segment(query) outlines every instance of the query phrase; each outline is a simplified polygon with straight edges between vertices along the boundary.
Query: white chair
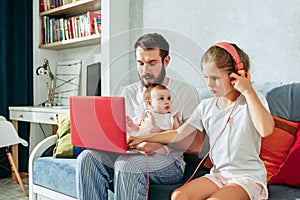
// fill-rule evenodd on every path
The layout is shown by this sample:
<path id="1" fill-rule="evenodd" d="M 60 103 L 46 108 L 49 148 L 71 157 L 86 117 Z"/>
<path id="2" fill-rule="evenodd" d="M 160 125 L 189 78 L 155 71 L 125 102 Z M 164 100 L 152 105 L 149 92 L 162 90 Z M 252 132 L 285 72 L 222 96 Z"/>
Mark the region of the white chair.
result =
<path id="1" fill-rule="evenodd" d="M 2 116 L 0 116 L 0 148 L 5 147 L 6 147 L 6 151 L 10 165 L 11 165 L 12 172 L 15 174 L 17 181 L 19 184 L 25 196 L 28 196 L 28 194 L 25 187 L 24 186 L 22 179 L 15 164 L 9 147 L 12 145 L 16 145 L 20 143 L 25 146 L 28 146 L 28 144 L 26 140 L 20 138 L 14 127 L 12 123 L 8 121 Z"/>

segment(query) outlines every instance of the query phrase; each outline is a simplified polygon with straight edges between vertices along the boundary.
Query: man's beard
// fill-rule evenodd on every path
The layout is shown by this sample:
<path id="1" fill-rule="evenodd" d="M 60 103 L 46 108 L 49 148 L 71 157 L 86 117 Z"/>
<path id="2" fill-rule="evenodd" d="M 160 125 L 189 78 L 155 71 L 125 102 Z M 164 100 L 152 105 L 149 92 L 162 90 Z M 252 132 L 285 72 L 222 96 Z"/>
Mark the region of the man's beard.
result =
<path id="1" fill-rule="evenodd" d="M 152 84 L 162 84 L 166 75 L 166 71 L 164 66 L 163 65 L 160 73 L 158 77 L 156 79 L 153 75 L 147 74 L 145 74 L 140 77 L 141 84 L 146 87 L 147 87 Z M 145 83 L 143 79 L 146 77 L 149 78 L 155 78 L 153 83 Z"/>

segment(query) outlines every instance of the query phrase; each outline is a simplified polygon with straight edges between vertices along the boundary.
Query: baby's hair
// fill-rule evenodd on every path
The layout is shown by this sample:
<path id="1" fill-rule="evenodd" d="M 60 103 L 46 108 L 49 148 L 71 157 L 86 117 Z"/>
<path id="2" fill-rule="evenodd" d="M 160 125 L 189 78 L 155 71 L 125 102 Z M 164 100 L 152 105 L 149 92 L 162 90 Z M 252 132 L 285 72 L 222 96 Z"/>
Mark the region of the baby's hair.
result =
<path id="1" fill-rule="evenodd" d="M 151 100 L 151 91 L 155 89 L 158 90 L 168 90 L 168 88 L 163 85 L 159 84 L 151 84 L 148 86 L 147 87 L 144 94 L 144 100 Z"/>
<path id="2" fill-rule="evenodd" d="M 210 62 L 214 62 L 217 66 L 218 69 L 220 69 L 228 71 L 230 73 L 235 72 L 235 63 L 231 55 L 224 49 L 220 47 L 216 46 L 213 46 L 209 48 L 202 57 L 201 64 L 201 68 L 203 67 L 203 63 Z M 238 52 L 240 59 L 244 66 L 245 71 L 249 71 L 250 67 L 250 61 L 248 55 L 241 49 L 235 44 L 231 44 L 236 50 Z"/>

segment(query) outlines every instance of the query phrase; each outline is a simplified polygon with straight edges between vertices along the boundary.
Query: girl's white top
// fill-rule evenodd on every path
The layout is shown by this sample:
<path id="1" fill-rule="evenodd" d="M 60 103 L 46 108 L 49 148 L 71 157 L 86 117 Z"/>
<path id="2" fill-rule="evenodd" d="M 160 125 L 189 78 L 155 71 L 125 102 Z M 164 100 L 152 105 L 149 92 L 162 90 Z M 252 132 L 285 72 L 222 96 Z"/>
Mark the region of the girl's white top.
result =
<path id="1" fill-rule="evenodd" d="M 211 174 L 220 174 L 225 177 L 229 177 L 240 176 L 249 178 L 256 182 L 261 184 L 266 188 L 266 172 L 264 164 L 259 157 L 261 142 L 261 136 L 256 129 L 251 119 L 246 100 L 244 96 L 240 95 L 237 101 L 236 107 L 230 117 L 230 120 L 224 131 L 216 142 L 210 153 L 210 157 L 213 164 L 211 171 Z M 217 98 L 213 97 L 202 101 L 201 102 L 188 120 L 188 123 L 200 130 L 205 129 L 210 141 L 211 147 L 225 125 L 228 116 L 234 104 L 224 109 L 219 109 L 216 104 Z M 267 102 L 265 98 L 262 94 L 258 94 L 260 100 L 265 107 L 269 110 Z"/>

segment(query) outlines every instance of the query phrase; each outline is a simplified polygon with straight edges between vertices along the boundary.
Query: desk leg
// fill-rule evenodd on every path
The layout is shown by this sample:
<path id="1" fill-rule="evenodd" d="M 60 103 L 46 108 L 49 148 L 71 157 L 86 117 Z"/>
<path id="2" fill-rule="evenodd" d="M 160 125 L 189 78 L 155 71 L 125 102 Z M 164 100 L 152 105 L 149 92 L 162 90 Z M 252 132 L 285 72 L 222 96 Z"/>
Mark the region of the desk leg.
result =
<path id="1" fill-rule="evenodd" d="M 52 133 L 54 136 L 57 132 L 58 126 L 56 125 L 52 125 Z"/>
<path id="2" fill-rule="evenodd" d="M 14 162 L 16 170 L 18 170 L 18 144 L 14 145 L 12 145 L 11 149 L 12 155 Z M 12 124 L 13 124 L 15 128 L 17 133 L 18 133 L 18 121 L 16 120 L 12 120 Z M 12 173 L 13 178 L 17 181 L 15 182 L 18 182 L 16 177 L 14 173 Z"/>

